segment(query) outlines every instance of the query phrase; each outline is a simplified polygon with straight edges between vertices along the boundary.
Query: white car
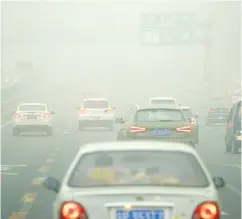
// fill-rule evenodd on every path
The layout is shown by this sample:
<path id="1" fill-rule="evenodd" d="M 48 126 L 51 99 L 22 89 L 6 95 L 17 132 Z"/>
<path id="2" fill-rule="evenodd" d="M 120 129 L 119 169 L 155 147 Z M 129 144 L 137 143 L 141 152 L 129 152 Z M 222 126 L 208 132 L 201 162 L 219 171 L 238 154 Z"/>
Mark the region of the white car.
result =
<path id="1" fill-rule="evenodd" d="M 34 131 L 42 131 L 46 132 L 47 135 L 50 136 L 52 135 L 52 116 L 54 113 L 54 111 L 50 111 L 47 105 L 43 103 L 23 103 L 25 104 L 20 104 L 17 108 L 17 109 L 12 118 L 13 134 L 15 136 L 16 136 L 23 132 Z"/>
<path id="2" fill-rule="evenodd" d="M 65 218 L 66 219 L 78 219 L 82 218 L 97 219 L 103 218 L 108 219 L 155 219 L 174 219 L 178 218 L 191 219 L 219 219 L 221 206 L 219 201 L 217 189 L 225 186 L 225 180 L 221 177 L 212 178 L 203 162 L 196 151 L 191 147 L 177 143 L 166 143 L 147 141 L 117 142 L 95 143 L 82 146 L 74 159 L 61 182 L 54 178 L 50 177 L 44 180 L 43 185 L 44 187 L 57 193 L 56 199 L 53 204 L 53 219 Z"/>
<path id="3" fill-rule="evenodd" d="M 154 98 L 150 98 L 149 103 L 150 104 L 173 104 L 179 106 L 179 103 L 178 105 L 177 100 L 171 97 L 152 97 Z"/>
<path id="4" fill-rule="evenodd" d="M 89 99 L 84 99 L 83 103 L 81 107 L 78 107 L 79 113 L 79 130 L 83 130 L 86 127 L 108 127 L 111 131 L 114 129 L 115 117 L 114 113 L 114 109 L 110 104 L 108 100 L 104 98 L 87 98 Z"/>

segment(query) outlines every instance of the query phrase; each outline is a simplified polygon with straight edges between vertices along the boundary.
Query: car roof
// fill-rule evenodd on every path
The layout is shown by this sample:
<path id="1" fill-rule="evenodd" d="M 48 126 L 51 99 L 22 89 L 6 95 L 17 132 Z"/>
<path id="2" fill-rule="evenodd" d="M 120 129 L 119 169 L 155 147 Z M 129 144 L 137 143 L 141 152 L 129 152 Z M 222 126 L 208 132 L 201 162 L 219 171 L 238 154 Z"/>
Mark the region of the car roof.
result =
<path id="1" fill-rule="evenodd" d="M 109 101 L 105 98 L 85 98 L 84 101 L 99 101 L 103 100 L 104 101 Z"/>
<path id="2" fill-rule="evenodd" d="M 173 101 L 177 100 L 172 97 L 153 97 L 149 99 L 152 100 L 175 100 Z"/>
<path id="3" fill-rule="evenodd" d="M 142 109 L 140 110 L 145 109 L 180 109 L 180 107 L 176 105 L 172 104 L 150 104 L 142 106 L 138 109 Z"/>
<path id="4" fill-rule="evenodd" d="M 19 104 L 19 106 L 30 105 L 45 105 L 46 107 L 46 104 L 44 103 L 23 103 Z"/>
<path id="5" fill-rule="evenodd" d="M 191 153 L 196 154 L 196 153 L 195 149 L 187 145 L 182 143 L 169 142 L 165 142 L 145 141 L 131 141 L 119 142 L 115 141 L 113 142 L 106 142 L 90 143 L 80 146 L 79 152 L 84 154 L 87 153 L 103 151 L 124 151 L 122 150 L 129 151 L 135 150 L 144 151 L 156 150 L 165 151 L 173 151 Z"/>

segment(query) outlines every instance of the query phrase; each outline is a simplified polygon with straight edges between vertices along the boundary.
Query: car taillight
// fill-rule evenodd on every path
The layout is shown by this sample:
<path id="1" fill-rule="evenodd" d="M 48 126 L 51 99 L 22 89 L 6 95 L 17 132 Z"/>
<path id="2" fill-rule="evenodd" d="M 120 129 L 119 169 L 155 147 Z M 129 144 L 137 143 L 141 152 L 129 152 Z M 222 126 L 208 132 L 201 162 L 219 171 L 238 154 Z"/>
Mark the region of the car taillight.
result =
<path id="1" fill-rule="evenodd" d="M 144 132 L 146 129 L 147 128 L 138 127 L 134 126 L 130 126 L 129 128 L 129 132 L 132 133 Z"/>
<path id="2" fill-rule="evenodd" d="M 231 123 L 227 125 L 229 126 L 227 127 L 232 128 L 233 126 L 233 124 Z"/>
<path id="3" fill-rule="evenodd" d="M 192 125 L 196 125 L 197 123 L 198 122 L 194 119 L 192 119 L 191 122 Z"/>
<path id="4" fill-rule="evenodd" d="M 216 112 L 216 110 L 214 109 L 209 109 L 208 112 L 211 113 Z"/>
<path id="5" fill-rule="evenodd" d="M 87 110 L 85 109 L 81 109 L 80 112 L 82 114 L 87 112 Z"/>
<path id="6" fill-rule="evenodd" d="M 112 113 L 114 111 L 111 109 L 107 109 L 103 112 L 108 113 Z"/>
<path id="7" fill-rule="evenodd" d="M 42 118 L 50 118 L 50 114 L 48 113 L 44 113 L 39 116 Z"/>
<path id="8" fill-rule="evenodd" d="M 192 217 L 192 219 L 220 219 L 220 211 L 217 203 L 213 202 L 205 202 L 201 204 L 196 208 Z"/>
<path id="9" fill-rule="evenodd" d="M 86 212 L 84 207 L 77 203 L 73 202 L 66 202 L 64 203 L 63 203 L 60 209 L 60 219 L 88 219 Z"/>
<path id="10" fill-rule="evenodd" d="M 184 132 L 191 133 L 192 131 L 192 126 L 185 126 L 183 127 L 179 127 L 175 129 L 179 132 Z"/>
<path id="11" fill-rule="evenodd" d="M 15 116 L 15 118 L 24 118 L 24 114 L 20 113 L 16 113 Z"/>

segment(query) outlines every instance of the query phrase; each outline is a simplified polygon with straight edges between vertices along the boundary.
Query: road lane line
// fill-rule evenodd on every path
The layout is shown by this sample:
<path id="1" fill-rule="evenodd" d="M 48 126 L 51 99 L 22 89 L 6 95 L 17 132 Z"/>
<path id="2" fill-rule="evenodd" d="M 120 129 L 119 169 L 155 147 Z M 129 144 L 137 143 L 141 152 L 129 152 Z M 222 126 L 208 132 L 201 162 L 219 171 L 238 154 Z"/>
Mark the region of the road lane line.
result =
<path id="1" fill-rule="evenodd" d="M 11 121 L 6 122 L 5 124 L 1 125 L 1 129 L 11 124 Z"/>
<path id="2" fill-rule="evenodd" d="M 23 204 L 29 204 L 33 203 L 33 202 L 36 198 L 37 197 L 37 193 L 26 193 L 21 200 L 23 202 L 25 203 Z"/>
<path id="3" fill-rule="evenodd" d="M 37 171 L 44 173 L 48 172 L 50 168 L 49 166 L 43 166 Z"/>
<path id="4" fill-rule="evenodd" d="M 0 174 L 3 175 L 13 175 L 16 176 L 20 174 L 16 173 L 11 173 L 1 172 Z"/>
<path id="5" fill-rule="evenodd" d="M 46 163 L 52 163 L 56 160 L 52 158 L 51 158 L 47 158 L 45 162 Z"/>
<path id="6" fill-rule="evenodd" d="M 228 184 L 225 186 L 236 194 L 241 197 L 241 191 L 233 186 L 229 184 Z"/>
<path id="7" fill-rule="evenodd" d="M 28 165 L 0 165 L 0 167 L 26 167 Z"/>
<path id="8" fill-rule="evenodd" d="M 34 178 L 32 181 L 33 186 L 34 185 L 38 185 L 42 184 L 46 177 L 37 177 L 39 178 Z"/>

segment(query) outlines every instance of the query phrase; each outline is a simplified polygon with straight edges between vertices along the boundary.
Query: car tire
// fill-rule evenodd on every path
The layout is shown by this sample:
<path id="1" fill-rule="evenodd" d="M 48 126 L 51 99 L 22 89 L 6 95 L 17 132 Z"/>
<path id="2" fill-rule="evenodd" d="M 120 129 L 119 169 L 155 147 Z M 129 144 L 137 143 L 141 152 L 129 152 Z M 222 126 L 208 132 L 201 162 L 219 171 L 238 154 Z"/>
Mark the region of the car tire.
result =
<path id="1" fill-rule="evenodd" d="M 19 131 L 15 128 L 13 128 L 13 136 L 19 136 Z"/>
<path id="2" fill-rule="evenodd" d="M 46 132 L 47 136 L 52 136 L 53 135 L 53 131 L 52 128 L 49 128 Z"/>
<path id="3" fill-rule="evenodd" d="M 226 153 L 231 153 L 232 149 L 232 147 L 231 142 L 229 142 L 227 143 L 225 139 L 225 143 L 226 149 L 225 147 Z"/>
<path id="4" fill-rule="evenodd" d="M 232 145 L 231 143 L 232 148 L 232 152 L 233 154 L 237 154 L 239 150 L 239 149 L 238 145 L 237 145 L 235 140 L 233 138 L 232 141 Z"/>

